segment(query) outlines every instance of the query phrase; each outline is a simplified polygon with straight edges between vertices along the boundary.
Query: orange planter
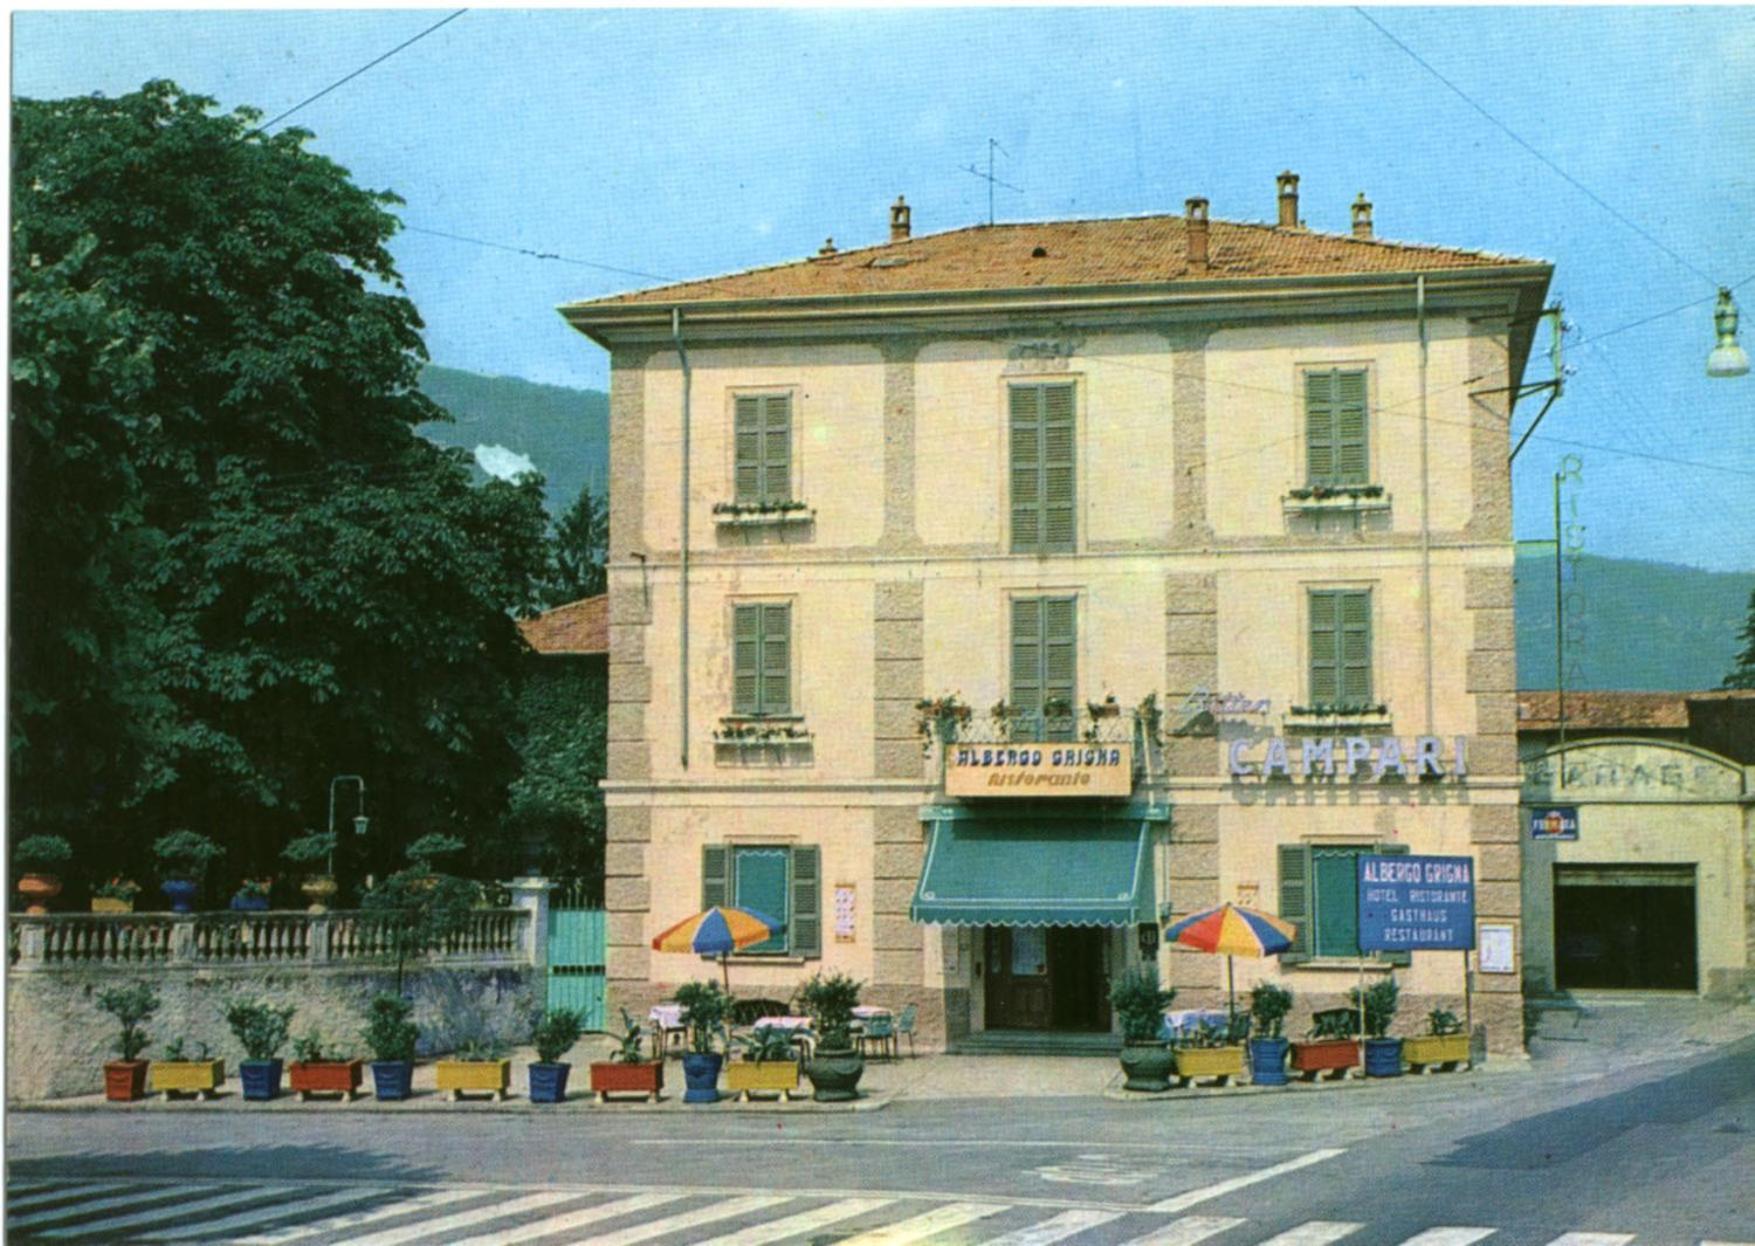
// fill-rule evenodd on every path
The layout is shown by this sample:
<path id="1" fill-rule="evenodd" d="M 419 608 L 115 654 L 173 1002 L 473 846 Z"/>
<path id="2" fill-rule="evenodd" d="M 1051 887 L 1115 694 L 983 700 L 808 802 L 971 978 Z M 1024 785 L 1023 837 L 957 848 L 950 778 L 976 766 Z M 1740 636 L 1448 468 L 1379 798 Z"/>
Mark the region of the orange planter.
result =
<path id="1" fill-rule="evenodd" d="M 663 1062 L 633 1063 L 609 1062 L 593 1063 L 590 1067 L 590 1083 L 599 1103 L 606 1102 L 606 1095 L 618 1093 L 642 1094 L 655 1103 L 663 1086 Z"/>
<path id="2" fill-rule="evenodd" d="M 358 1093 L 362 1080 L 363 1061 L 356 1059 L 347 1061 L 293 1062 L 289 1065 L 290 1088 L 303 1102 L 313 1093 L 339 1093 L 348 1101 L 352 1101 Z"/>
<path id="3" fill-rule="evenodd" d="M 144 1098 L 148 1063 L 142 1060 L 109 1062 L 104 1065 L 106 1100 L 121 1102 L 135 1101 Z"/>
<path id="4" fill-rule="evenodd" d="M 45 873 L 27 873 L 21 876 L 17 884 L 17 890 L 27 902 L 26 914 L 40 915 L 48 913 L 45 901 L 58 896 L 62 890 L 62 884 L 57 876 Z"/>
<path id="5" fill-rule="evenodd" d="M 1291 1045 L 1291 1071 L 1304 1075 L 1305 1080 L 1315 1080 L 1321 1073 L 1332 1070 L 1344 1077 L 1347 1070 L 1360 1064 L 1360 1047 L 1358 1041 L 1353 1039 L 1342 1039 L 1295 1043 Z"/>

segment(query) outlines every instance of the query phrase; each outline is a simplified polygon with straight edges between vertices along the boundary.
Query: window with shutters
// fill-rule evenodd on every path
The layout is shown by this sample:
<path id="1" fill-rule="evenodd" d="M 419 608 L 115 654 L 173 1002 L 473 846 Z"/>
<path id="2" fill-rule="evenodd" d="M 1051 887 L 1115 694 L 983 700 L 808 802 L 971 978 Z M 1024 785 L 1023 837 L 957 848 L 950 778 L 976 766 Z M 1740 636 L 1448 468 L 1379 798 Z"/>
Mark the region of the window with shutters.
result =
<path id="1" fill-rule="evenodd" d="M 747 603 L 733 606 L 733 712 L 735 716 L 756 717 L 791 714 L 794 706 L 791 691 L 791 606 L 784 603 Z"/>
<path id="2" fill-rule="evenodd" d="M 1319 714 L 1381 712 L 1382 707 L 1374 703 L 1372 624 L 1372 597 L 1370 589 L 1323 589 L 1308 592 L 1309 707 L 1295 707 Z"/>
<path id="3" fill-rule="evenodd" d="M 792 395 L 785 393 L 739 394 L 734 397 L 733 462 L 733 500 L 714 504 L 714 513 L 719 522 L 807 520 L 811 517 L 804 503 L 794 496 L 792 438 Z"/>
<path id="4" fill-rule="evenodd" d="M 1314 487 L 1334 488 L 1371 485 L 1368 446 L 1367 373 L 1363 370 L 1330 369 L 1305 373 L 1305 428 L 1307 485 Z"/>
<path id="5" fill-rule="evenodd" d="M 1075 385 L 1068 383 L 1016 384 L 1009 387 L 1011 550 L 1015 552 L 1069 552 L 1075 549 L 1076 469 Z"/>
<path id="6" fill-rule="evenodd" d="M 1379 843 L 1370 845 L 1285 844 L 1279 845 L 1279 916 L 1297 927 L 1293 945 L 1281 958 L 1284 965 L 1312 959 L 1358 959 L 1361 954 L 1358 947 L 1357 862 L 1361 855 L 1397 855 L 1409 853 L 1406 843 Z M 1411 956 L 1404 952 L 1372 953 L 1373 958 L 1392 965 L 1411 964 Z"/>
<path id="7" fill-rule="evenodd" d="M 786 955 L 813 959 L 821 955 L 820 851 L 815 845 L 737 845 L 704 845 L 702 863 L 702 908 L 727 905 L 753 911 L 779 924 L 780 930 L 771 938 L 741 951 L 739 955 Z"/>
<path id="8" fill-rule="evenodd" d="M 1077 693 L 1076 597 L 1069 597 L 1014 598 L 1011 603 L 1011 640 L 1010 725 L 1014 740 L 1069 741 L 1075 737 Z"/>

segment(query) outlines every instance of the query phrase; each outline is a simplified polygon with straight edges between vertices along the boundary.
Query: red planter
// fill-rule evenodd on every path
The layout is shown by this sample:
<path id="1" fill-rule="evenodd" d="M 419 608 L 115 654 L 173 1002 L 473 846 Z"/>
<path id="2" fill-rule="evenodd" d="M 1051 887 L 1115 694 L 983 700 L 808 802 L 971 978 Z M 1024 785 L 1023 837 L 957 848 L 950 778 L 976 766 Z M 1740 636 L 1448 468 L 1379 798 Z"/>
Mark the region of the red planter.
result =
<path id="1" fill-rule="evenodd" d="M 620 1093 L 644 1095 L 655 1103 L 663 1086 L 663 1061 L 643 1063 L 602 1062 L 590 1064 L 590 1086 L 600 1103 L 606 1101 L 606 1095 Z"/>
<path id="2" fill-rule="evenodd" d="M 1325 1071 L 1341 1072 L 1357 1066 L 1360 1058 L 1358 1041 L 1352 1039 L 1295 1043 L 1291 1044 L 1291 1068 L 1293 1072 L 1301 1074 L 1308 1080 L 1314 1080 Z"/>
<path id="3" fill-rule="evenodd" d="M 59 895 L 62 890 L 62 885 L 57 875 L 32 871 L 21 876 L 17 884 L 17 890 L 27 903 L 26 914 L 42 915 L 47 913 L 46 901 Z"/>
<path id="4" fill-rule="evenodd" d="M 313 1093 L 338 1093 L 351 1101 L 359 1091 L 362 1079 L 363 1062 L 358 1059 L 345 1061 L 293 1062 L 289 1065 L 290 1086 L 302 1102 Z"/>
<path id="5" fill-rule="evenodd" d="M 144 1098 L 148 1062 L 143 1060 L 109 1062 L 104 1065 L 105 1083 L 105 1097 L 107 1101 L 128 1102 Z"/>

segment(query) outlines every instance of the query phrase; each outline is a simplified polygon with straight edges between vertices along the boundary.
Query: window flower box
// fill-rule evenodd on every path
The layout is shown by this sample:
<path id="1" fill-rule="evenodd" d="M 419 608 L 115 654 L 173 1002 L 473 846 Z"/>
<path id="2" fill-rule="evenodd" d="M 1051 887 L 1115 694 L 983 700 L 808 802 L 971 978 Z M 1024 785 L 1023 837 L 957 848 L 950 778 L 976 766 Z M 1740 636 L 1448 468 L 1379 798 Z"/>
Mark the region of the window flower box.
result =
<path id="1" fill-rule="evenodd" d="M 1339 513 L 1354 514 L 1387 513 L 1391 508 L 1391 498 L 1381 485 L 1306 485 L 1289 490 L 1281 499 L 1283 512 L 1289 516 Z"/>
<path id="2" fill-rule="evenodd" d="M 736 527 L 774 525 L 800 525 L 815 522 L 816 510 L 798 499 L 779 502 L 719 502 L 712 507 L 714 522 L 721 526 Z"/>

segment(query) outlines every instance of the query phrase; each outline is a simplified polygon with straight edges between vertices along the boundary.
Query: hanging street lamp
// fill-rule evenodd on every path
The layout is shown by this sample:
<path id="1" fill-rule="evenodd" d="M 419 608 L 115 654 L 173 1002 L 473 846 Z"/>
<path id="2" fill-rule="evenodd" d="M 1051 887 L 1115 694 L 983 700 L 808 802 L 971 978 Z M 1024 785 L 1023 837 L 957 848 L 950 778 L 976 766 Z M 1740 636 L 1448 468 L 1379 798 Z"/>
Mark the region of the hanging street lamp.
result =
<path id="1" fill-rule="evenodd" d="M 1729 287 L 1720 287 L 1713 319 L 1719 340 L 1716 347 L 1710 352 L 1706 367 L 1707 376 L 1717 378 L 1731 378 L 1747 374 L 1750 369 L 1749 356 L 1736 340 L 1739 313 Z"/>

